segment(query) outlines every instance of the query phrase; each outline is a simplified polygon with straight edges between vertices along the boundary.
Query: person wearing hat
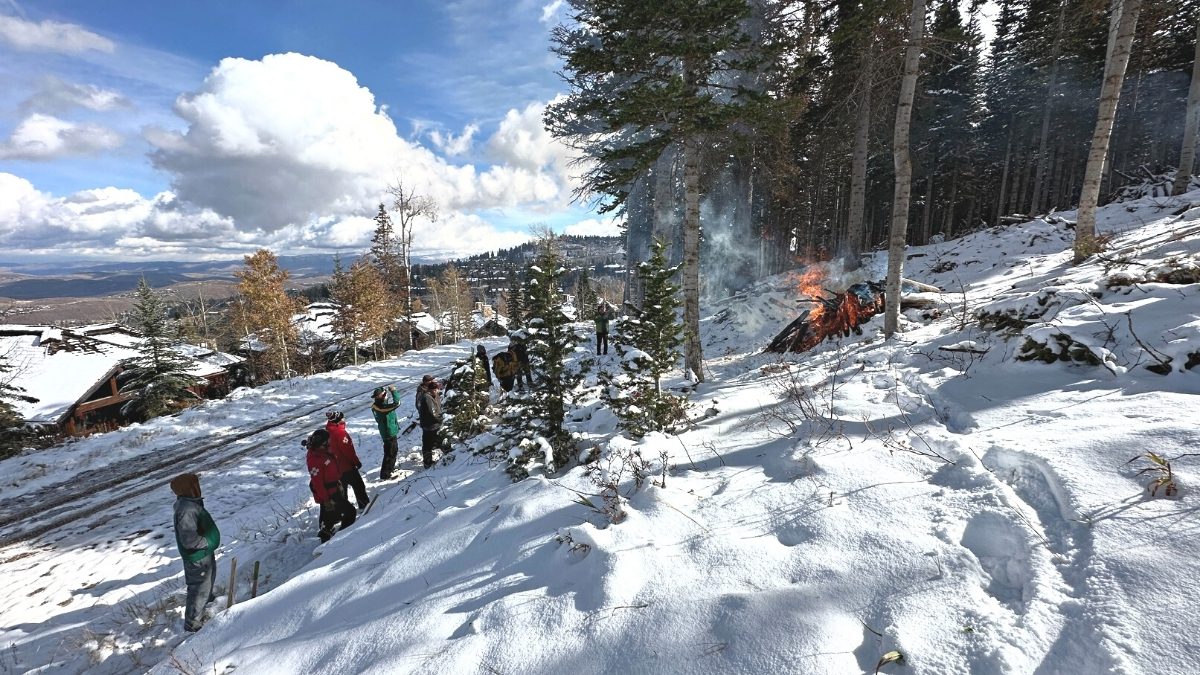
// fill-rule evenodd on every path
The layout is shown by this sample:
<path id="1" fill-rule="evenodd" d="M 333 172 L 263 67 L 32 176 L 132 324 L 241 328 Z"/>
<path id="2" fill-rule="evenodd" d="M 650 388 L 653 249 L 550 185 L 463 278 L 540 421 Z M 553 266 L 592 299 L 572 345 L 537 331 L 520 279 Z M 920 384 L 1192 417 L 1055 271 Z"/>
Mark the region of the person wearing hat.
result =
<path id="1" fill-rule="evenodd" d="M 341 483 L 353 491 L 360 512 L 366 509 L 369 502 L 365 485 L 360 471 L 362 464 L 356 453 L 353 443 L 346 429 L 344 414 L 340 411 L 331 411 L 326 413 L 327 422 L 326 429 L 330 437 L 329 444 L 332 453 L 337 460 L 341 471 Z"/>
<path id="2" fill-rule="evenodd" d="M 394 384 L 387 387 L 377 387 L 373 393 L 373 399 L 372 412 L 377 423 L 383 444 L 383 459 L 379 476 L 380 480 L 389 480 L 393 474 L 398 453 L 398 443 L 399 429 L 395 412 L 400 404 Z"/>
<path id="3" fill-rule="evenodd" d="M 324 429 L 316 429 L 302 445 L 307 448 L 307 462 L 310 478 L 310 489 L 315 501 L 320 505 L 320 522 L 319 537 L 322 542 L 328 541 L 332 536 L 338 523 L 344 529 L 355 522 L 357 512 L 347 499 L 341 481 L 342 474 L 337 460 L 330 448 L 330 433 Z"/>
<path id="4" fill-rule="evenodd" d="M 422 430 L 422 456 L 424 468 L 428 469 L 434 464 L 433 457 L 433 450 L 440 442 L 440 429 L 443 418 L 442 408 L 440 398 L 440 384 L 432 375 L 426 374 L 417 390 L 415 403 L 418 416 L 418 423 Z"/>
<path id="5" fill-rule="evenodd" d="M 205 607 L 215 599 L 213 588 L 216 575 L 215 551 L 220 543 L 220 533 L 211 516 L 204 507 L 198 476 L 193 473 L 184 473 L 170 480 L 171 491 L 177 496 L 174 506 L 174 525 L 177 546 L 183 561 L 185 582 L 187 589 L 184 619 L 184 630 L 190 632 L 198 631 L 202 626 Z"/>
<path id="6" fill-rule="evenodd" d="M 484 372 L 488 384 L 489 390 L 493 385 L 492 373 L 488 356 L 485 347 L 482 345 L 477 345 L 475 356 L 475 358 L 479 360 Z"/>

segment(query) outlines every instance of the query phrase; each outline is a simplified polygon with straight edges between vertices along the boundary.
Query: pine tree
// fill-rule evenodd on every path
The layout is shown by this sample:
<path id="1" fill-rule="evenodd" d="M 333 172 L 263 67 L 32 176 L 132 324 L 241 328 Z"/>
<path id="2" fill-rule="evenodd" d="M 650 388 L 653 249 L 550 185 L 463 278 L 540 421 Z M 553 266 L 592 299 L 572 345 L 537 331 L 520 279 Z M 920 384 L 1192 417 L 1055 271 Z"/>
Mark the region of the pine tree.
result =
<path id="1" fill-rule="evenodd" d="M 560 285 L 565 272 L 553 235 L 544 234 L 539 242 L 540 252 L 529 274 L 527 344 L 533 367 L 540 377 L 526 399 L 530 414 L 525 416 L 526 451 L 514 460 L 515 467 L 510 467 L 510 472 L 519 477 L 533 457 L 541 452 L 543 438 L 552 449 L 551 472 L 565 466 L 571 457 L 571 439 L 564 426 L 568 404 L 573 398 L 575 388 L 582 380 L 582 372 L 567 360 L 580 341 L 568 317 L 563 312 L 564 300 Z"/>
<path id="2" fill-rule="evenodd" d="M 518 330 L 524 327 L 526 310 L 526 306 L 523 280 L 520 274 L 515 269 L 510 273 L 509 286 L 506 296 L 506 302 L 508 314 L 509 326 L 510 330 Z"/>
<path id="3" fill-rule="evenodd" d="M 733 83 L 737 74 L 758 71 L 765 54 L 754 51 L 745 24 L 751 9 L 746 0 L 607 0 L 568 0 L 575 11 L 573 26 L 559 26 L 553 31 L 553 51 L 565 60 L 564 77 L 574 90 L 566 98 L 546 106 L 545 123 L 552 134 L 576 144 L 597 161 L 584 177 L 585 191 L 610 197 L 601 210 L 621 209 L 634 186 L 669 149 L 681 153 L 683 169 L 682 281 L 688 369 L 698 381 L 703 381 L 703 356 L 699 332 L 701 155 L 717 136 L 728 136 L 738 120 L 751 116 L 750 110 L 765 100 L 750 88 Z"/>
<path id="4" fill-rule="evenodd" d="M 490 388 L 482 365 L 477 358 L 472 357 L 467 361 L 456 361 L 445 395 L 444 402 L 445 421 L 443 427 L 450 442 L 463 442 L 485 430 L 488 421 L 486 415 L 490 397 Z"/>
<path id="5" fill-rule="evenodd" d="M 12 379 L 15 375 L 11 364 L 7 355 L 0 355 L 0 460 L 15 454 L 21 450 L 34 435 L 33 431 L 25 427 L 24 420 L 17 411 L 14 403 L 22 391 L 12 384 Z"/>
<path id="6" fill-rule="evenodd" d="M 139 282 L 131 315 L 131 328 L 141 334 L 142 340 L 138 347 L 139 355 L 124 362 L 119 380 L 121 384 L 120 392 L 130 398 L 122 407 L 122 414 L 132 419 L 143 421 L 178 410 L 188 402 L 200 398 L 190 389 L 202 383 L 202 379 L 187 372 L 196 364 L 178 351 L 178 337 L 176 328 L 168 319 L 166 306 L 161 296 L 142 278 Z"/>
<path id="7" fill-rule="evenodd" d="M 279 267 L 277 257 L 267 249 L 261 249 L 253 254 L 245 256 L 245 267 L 234 273 L 239 282 L 238 295 L 232 308 L 231 318 L 242 336 L 261 345 L 264 351 L 264 357 L 278 375 L 286 377 L 291 376 L 291 353 L 298 343 L 297 329 L 292 320 L 293 314 L 299 310 L 297 302 L 287 295 L 285 284 L 290 274 Z"/>
<path id="8" fill-rule="evenodd" d="M 651 431 L 660 431 L 682 417 L 684 398 L 662 391 L 661 380 L 663 375 L 679 363 L 682 328 L 678 322 L 679 288 L 672 280 L 678 272 L 678 267 L 667 267 L 664 241 L 657 239 L 652 243 L 650 259 L 638 266 L 638 276 L 645 293 L 642 307 L 627 306 L 630 314 L 619 324 L 615 340 L 625 374 L 623 378 L 608 378 L 609 390 L 608 400 L 627 431 L 639 436 Z"/>

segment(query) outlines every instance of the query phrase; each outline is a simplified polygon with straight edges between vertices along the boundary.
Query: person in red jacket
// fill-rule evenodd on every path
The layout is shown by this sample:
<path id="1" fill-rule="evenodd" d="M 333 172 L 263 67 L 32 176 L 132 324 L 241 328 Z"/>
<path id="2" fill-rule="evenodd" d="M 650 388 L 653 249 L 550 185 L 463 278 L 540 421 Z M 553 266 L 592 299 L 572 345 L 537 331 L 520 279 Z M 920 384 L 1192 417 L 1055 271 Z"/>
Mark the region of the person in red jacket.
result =
<path id="1" fill-rule="evenodd" d="M 339 411 L 331 411 L 326 413 L 327 422 L 326 429 L 330 436 L 329 443 L 332 453 L 337 460 L 341 471 L 341 483 L 348 488 L 352 489 L 360 512 L 366 509 L 369 502 L 365 485 L 360 472 L 362 464 L 356 453 L 353 443 L 347 431 L 343 413 Z"/>
<path id="2" fill-rule="evenodd" d="M 328 541 L 334 533 L 334 527 L 340 522 L 342 530 L 352 524 L 356 518 L 355 509 L 347 500 L 341 481 L 341 472 L 339 464 L 329 447 L 329 432 L 324 429 L 317 429 L 303 444 L 307 449 L 307 462 L 310 478 L 310 489 L 316 502 L 320 505 L 320 525 L 319 536 L 322 542 Z"/>

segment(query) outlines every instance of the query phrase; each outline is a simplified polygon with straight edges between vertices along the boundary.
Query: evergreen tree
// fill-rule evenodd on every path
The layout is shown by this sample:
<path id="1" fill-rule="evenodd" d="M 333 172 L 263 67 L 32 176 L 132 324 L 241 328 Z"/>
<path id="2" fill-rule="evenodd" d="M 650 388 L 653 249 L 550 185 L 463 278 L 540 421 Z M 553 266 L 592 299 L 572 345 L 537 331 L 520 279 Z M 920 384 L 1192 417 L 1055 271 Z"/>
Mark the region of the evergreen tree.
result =
<path id="1" fill-rule="evenodd" d="M 445 415 L 443 427 L 448 442 L 463 442 L 484 431 L 488 423 L 486 415 L 490 397 L 490 388 L 482 365 L 476 357 L 468 360 L 456 362 L 443 402 Z"/>
<path id="2" fill-rule="evenodd" d="M 539 243 L 541 250 L 529 274 L 527 342 L 532 364 L 539 377 L 527 399 L 529 414 L 525 416 L 526 452 L 515 458 L 513 471 L 520 472 L 543 449 L 539 437 L 552 447 L 551 471 L 564 467 L 571 456 L 571 439 L 564 426 L 568 404 L 573 398 L 575 388 L 582 381 L 582 373 L 576 365 L 568 362 L 568 357 L 574 352 L 579 340 L 568 317 L 563 312 L 564 300 L 560 285 L 565 272 L 553 235 L 545 234 Z"/>
<path id="3" fill-rule="evenodd" d="M 174 325 L 168 319 L 166 306 L 161 296 L 142 278 L 139 282 L 131 315 L 131 328 L 141 334 L 142 340 L 138 347 L 139 355 L 124 362 L 119 380 L 121 384 L 120 392 L 130 398 L 122 407 L 122 414 L 129 418 L 143 421 L 175 411 L 199 397 L 189 389 L 203 383 L 202 379 L 187 372 L 196 364 L 178 351 L 178 335 Z"/>
<path id="4" fill-rule="evenodd" d="M 6 458 L 19 452 L 33 436 L 33 432 L 24 426 L 24 420 L 17 411 L 14 405 L 15 400 L 20 396 L 20 390 L 11 384 L 11 378 L 15 375 L 12 371 L 12 366 L 7 355 L 0 355 L 0 459 Z"/>
<path id="5" fill-rule="evenodd" d="M 608 400 L 627 431 L 639 436 L 651 431 L 659 431 L 682 417 L 684 402 L 682 397 L 662 391 L 661 377 L 678 363 L 682 341 L 682 328 L 678 323 L 679 288 L 672 280 L 678 271 L 678 267 L 667 267 L 664 241 L 655 239 L 652 244 L 650 259 L 638 266 L 638 276 L 645 293 L 642 307 L 627 306 L 630 314 L 618 326 L 616 341 L 625 374 L 622 378 L 608 378 L 609 389 Z"/>
<path id="6" fill-rule="evenodd" d="M 565 60 L 565 78 L 573 91 L 567 97 L 546 107 L 545 124 L 554 136 L 570 140 L 597 161 L 584 177 L 586 191 L 610 197 L 601 210 L 621 209 L 637 181 L 645 176 L 670 148 L 681 154 L 683 169 L 682 280 L 688 369 L 699 381 L 703 380 L 703 358 L 699 332 L 700 211 L 702 154 L 715 138 L 729 135 L 736 122 L 751 115 L 750 109 L 766 100 L 737 81 L 737 74 L 758 71 L 765 54 L 754 51 L 745 23 L 752 10 L 746 0 L 568 0 L 574 11 L 573 26 L 558 26 L 553 33 L 553 51 Z"/>
<path id="7" fill-rule="evenodd" d="M 525 295 L 521 275 L 514 269 L 510 273 L 508 290 L 506 296 L 506 302 L 508 314 L 509 326 L 510 330 L 518 330 L 524 327 L 526 310 Z"/>

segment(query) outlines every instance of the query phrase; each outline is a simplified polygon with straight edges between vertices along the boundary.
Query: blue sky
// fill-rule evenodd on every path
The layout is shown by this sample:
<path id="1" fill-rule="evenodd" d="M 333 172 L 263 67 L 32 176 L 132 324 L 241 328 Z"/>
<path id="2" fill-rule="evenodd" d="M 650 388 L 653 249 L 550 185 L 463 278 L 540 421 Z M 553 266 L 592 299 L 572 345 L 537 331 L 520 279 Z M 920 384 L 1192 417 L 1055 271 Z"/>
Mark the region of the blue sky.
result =
<path id="1" fill-rule="evenodd" d="M 562 0 L 171 2 L 0 1 L 0 239 L 10 251 L 62 256 L 137 256 L 232 255 L 262 245 L 283 252 L 356 248 L 369 238 L 371 216 L 386 184 L 398 177 L 439 199 L 442 216 L 418 238 L 418 248 L 443 255 L 510 245 L 526 235 L 528 225 L 541 221 L 575 233 L 615 229 L 572 201 L 573 155 L 540 129 L 541 107 L 564 90 L 548 47 L 549 29 L 562 18 Z"/>

